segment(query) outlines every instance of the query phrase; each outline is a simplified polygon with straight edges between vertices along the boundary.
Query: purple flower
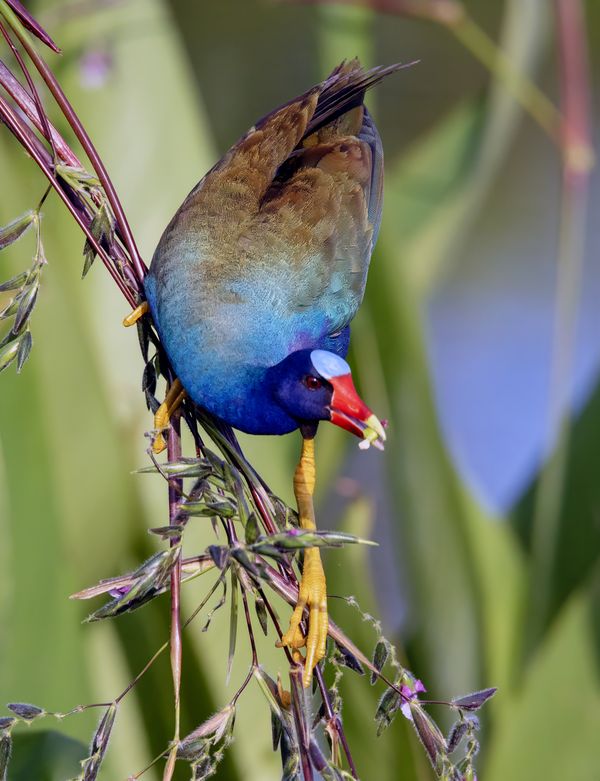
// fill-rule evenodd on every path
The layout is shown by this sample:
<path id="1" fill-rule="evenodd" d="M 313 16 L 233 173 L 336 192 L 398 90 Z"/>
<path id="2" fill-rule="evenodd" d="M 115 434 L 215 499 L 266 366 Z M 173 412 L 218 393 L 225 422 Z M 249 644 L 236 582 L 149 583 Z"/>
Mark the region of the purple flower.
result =
<path id="1" fill-rule="evenodd" d="M 420 679 L 414 679 L 408 684 L 402 684 L 400 690 L 403 701 L 400 707 L 402 714 L 409 720 L 413 720 L 410 704 L 412 700 L 416 699 L 418 694 L 426 691 L 425 687 Z"/>

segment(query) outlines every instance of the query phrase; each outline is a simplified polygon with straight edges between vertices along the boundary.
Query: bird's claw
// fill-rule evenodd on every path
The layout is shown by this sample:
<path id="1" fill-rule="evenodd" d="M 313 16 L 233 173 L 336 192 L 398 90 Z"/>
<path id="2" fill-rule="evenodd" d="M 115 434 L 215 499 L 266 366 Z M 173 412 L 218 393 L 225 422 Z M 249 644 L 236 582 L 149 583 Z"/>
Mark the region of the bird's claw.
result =
<path id="1" fill-rule="evenodd" d="M 139 305 L 128 315 L 123 319 L 122 323 L 124 327 L 130 327 L 136 324 L 141 317 L 148 313 L 149 309 L 148 301 L 144 301 Z"/>
<path id="2" fill-rule="evenodd" d="M 318 548 L 312 548 L 305 551 L 305 559 L 302 579 L 300 584 L 298 601 L 291 617 L 289 628 L 278 643 L 278 647 L 286 646 L 294 651 L 305 646 L 307 650 L 304 662 L 303 685 L 306 689 L 311 684 L 313 669 L 325 655 L 328 630 L 328 619 L 326 581 Z M 306 607 L 309 611 L 309 629 L 306 638 L 300 627 Z"/>
<path id="3" fill-rule="evenodd" d="M 186 395 L 179 380 L 175 379 L 168 391 L 165 400 L 156 411 L 154 418 L 154 428 L 155 434 L 152 444 L 152 448 L 155 455 L 159 454 L 165 450 L 167 446 L 163 433 L 169 426 L 170 419 L 173 414 L 181 404 Z"/>
<path id="4" fill-rule="evenodd" d="M 163 433 L 169 426 L 169 422 L 172 415 L 180 405 L 185 397 L 185 393 L 179 380 L 176 378 L 170 387 L 164 402 L 160 406 L 157 410 L 154 417 L 154 436 L 152 442 L 152 449 L 154 454 L 157 455 L 164 451 L 167 446 Z M 124 327 L 130 327 L 134 325 L 145 315 L 149 312 L 149 305 L 147 301 L 144 301 L 128 315 L 122 321 Z"/>

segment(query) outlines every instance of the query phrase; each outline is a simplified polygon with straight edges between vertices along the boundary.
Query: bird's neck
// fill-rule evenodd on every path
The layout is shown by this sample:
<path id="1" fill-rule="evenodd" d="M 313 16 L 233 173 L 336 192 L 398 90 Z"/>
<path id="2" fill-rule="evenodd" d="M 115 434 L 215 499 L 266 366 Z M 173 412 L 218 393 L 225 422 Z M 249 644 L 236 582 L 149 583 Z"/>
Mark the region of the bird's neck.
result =
<path id="1" fill-rule="evenodd" d="M 207 386 L 206 392 L 201 395 L 206 401 L 203 405 L 211 412 L 226 421 L 235 428 L 250 434 L 283 434 L 291 432 L 298 427 L 297 421 L 290 417 L 275 400 L 271 386 L 272 382 L 268 368 L 245 366 L 236 371 L 228 373 L 228 381 L 223 381 L 223 373 L 217 371 Z"/>

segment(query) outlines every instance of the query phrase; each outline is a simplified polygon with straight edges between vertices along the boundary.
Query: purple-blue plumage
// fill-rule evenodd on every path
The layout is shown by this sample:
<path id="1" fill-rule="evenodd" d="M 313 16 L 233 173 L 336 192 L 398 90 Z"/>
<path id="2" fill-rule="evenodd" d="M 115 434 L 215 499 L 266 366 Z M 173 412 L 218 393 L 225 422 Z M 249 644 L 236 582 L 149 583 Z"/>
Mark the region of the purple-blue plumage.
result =
<path id="1" fill-rule="evenodd" d="M 189 195 L 161 237 L 145 284 L 152 315 L 173 368 L 192 400 L 238 429 L 261 434 L 289 432 L 305 422 L 329 418 L 326 380 L 321 407 L 305 381 L 308 374 L 318 374 L 309 357 L 315 348 L 346 356 L 350 323 L 362 301 L 370 257 L 381 218 L 383 161 L 380 137 L 363 104 L 364 91 L 400 66 L 363 71 L 357 60 L 340 66 L 322 83 L 264 118 L 235 144 Z"/>

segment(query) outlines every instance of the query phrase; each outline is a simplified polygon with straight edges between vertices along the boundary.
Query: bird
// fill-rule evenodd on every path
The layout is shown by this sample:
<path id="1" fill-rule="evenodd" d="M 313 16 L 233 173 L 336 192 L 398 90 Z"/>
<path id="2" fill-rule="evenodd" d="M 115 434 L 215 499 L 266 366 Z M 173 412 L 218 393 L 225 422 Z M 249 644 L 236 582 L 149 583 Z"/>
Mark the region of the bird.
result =
<path id="1" fill-rule="evenodd" d="M 342 62 L 325 80 L 265 116 L 237 141 L 191 191 L 161 236 L 145 280 L 146 300 L 124 322 L 129 325 L 149 311 L 176 377 L 157 416 L 154 427 L 162 428 L 183 396 L 237 430 L 258 435 L 287 434 L 299 429 L 302 437 L 301 456 L 293 478 L 300 528 L 316 529 L 313 501 L 315 470 L 314 440 L 320 421 L 329 421 L 360 437 L 363 448 L 373 444 L 383 449 L 385 427 L 356 392 L 347 358 L 351 323 L 363 299 L 369 265 L 381 222 L 383 185 L 383 155 L 381 137 L 363 101 L 367 90 L 404 65 L 398 64 L 364 69 L 357 59 Z M 318 547 L 306 549 L 298 598 L 288 629 L 277 644 L 288 646 L 299 659 L 299 649 L 306 645 L 303 684 L 310 686 L 314 668 L 325 654 L 328 629 L 326 581 Z M 308 610 L 308 634 L 301 629 Z"/>

